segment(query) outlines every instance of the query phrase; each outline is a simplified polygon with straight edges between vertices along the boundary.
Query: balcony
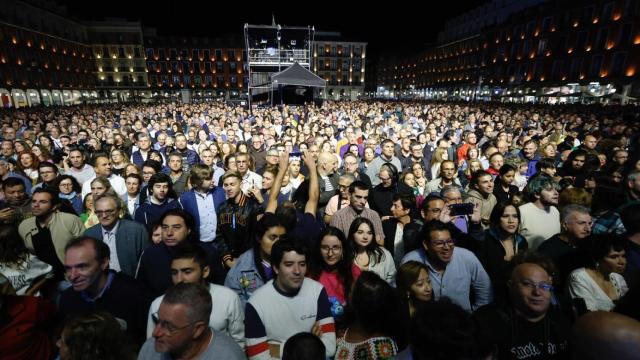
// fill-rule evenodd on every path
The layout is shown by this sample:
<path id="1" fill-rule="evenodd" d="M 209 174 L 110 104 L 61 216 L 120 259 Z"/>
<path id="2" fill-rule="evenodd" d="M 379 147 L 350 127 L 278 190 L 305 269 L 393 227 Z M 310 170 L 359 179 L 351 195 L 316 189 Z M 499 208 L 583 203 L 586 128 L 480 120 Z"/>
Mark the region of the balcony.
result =
<path id="1" fill-rule="evenodd" d="M 302 49 L 292 50 L 280 50 L 280 52 L 276 49 L 273 48 L 269 49 L 249 49 L 249 64 L 254 65 L 272 66 L 275 65 L 289 66 L 296 62 L 303 66 L 309 66 L 309 61 L 310 51 Z"/>

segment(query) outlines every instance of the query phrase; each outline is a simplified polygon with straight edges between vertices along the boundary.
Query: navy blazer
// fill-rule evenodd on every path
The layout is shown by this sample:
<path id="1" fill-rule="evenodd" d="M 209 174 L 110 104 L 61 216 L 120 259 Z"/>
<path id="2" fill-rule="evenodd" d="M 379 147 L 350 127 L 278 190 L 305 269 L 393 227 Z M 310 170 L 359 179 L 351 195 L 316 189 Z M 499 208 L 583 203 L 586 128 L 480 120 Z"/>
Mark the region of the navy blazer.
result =
<path id="1" fill-rule="evenodd" d="M 196 190 L 192 189 L 188 191 L 183 193 L 178 200 L 179 205 L 182 209 L 190 214 L 194 217 L 196 230 L 200 230 L 200 216 L 198 208 L 196 198 L 195 191 Z M 226 199 L 224 190 L 219 186 L 215 186 L 214 188 L 209 190 L 208 194 L 212 194 L 214 205 L 216 212 L 216 217 L 220 206 Z"/>
<path id="2" fill-rule="evenodd" d="M 131 220 L 120 219 L 116 235 L 116 242 L 117 256 L 122 272 L 131 277 L 135 277 L 138 262 L 143 252 L 149 244 L 149 236 L 147 230 L 143 225 Z M 101 240 L 103 239 L 102 226 L 98 224 L 91 227 L 84 232 L 84 235 L 93 237 Z"/>

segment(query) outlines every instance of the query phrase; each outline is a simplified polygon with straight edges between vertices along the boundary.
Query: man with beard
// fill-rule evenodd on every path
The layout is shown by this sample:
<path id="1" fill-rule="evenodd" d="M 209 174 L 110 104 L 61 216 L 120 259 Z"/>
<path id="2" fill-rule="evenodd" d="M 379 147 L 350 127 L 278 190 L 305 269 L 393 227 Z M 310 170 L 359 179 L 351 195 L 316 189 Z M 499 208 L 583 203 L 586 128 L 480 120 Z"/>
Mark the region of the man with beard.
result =
<path id="1" fill-rule="evenodd" d="M 78 216 L 59 211 L 60 199 L 57 192 L 47 188 L 42 188 L 34 191 L 31 201 L 32 212 L 33 216 L 22 221 L 19 226 L 19 233 L 30 252 L 54 268 L 54 280 L 62 280 L 64 275 L 63 263 L 64 259 L 64 250 L 67 243 L 71 239 L 82 234 L 85 229 L 83 223 Z"/>
<path id="2" fill-rule="evenodd" d="M 558 203 L 558 184 L 547 176 L 537 176 L 530 180 L 525 189 L 525 193 L 531 201 L 519 207 L 521 215 L 521 229 L 520 234 L 527 239 L 530 249 L 536 250 L 543 241 L 560 232 L 560 215 L 556 206 Z"/>
<path id="3" fill-rule="evenodd" d="M 18 178 L 7 178 L 2 184 L 2 188 L 5 195 L 5 200 L 0 205 L 0 222 L 4 224 L 11 224 L 16 225 L 26 218 L 31 217 L 31 200 L 27 194 L 26 194 L 24 182 Z"/>
<path id="4" fill-rule="evenodd" d="M 82 150 L 78 148 L 72 148 L 68 153 L 67 159 L 64 161 L 65 169 L 64 173 L 70 175 L 74 176 L 80 185 L 83 186 L 85 182 L 90 183 L 90 180 L 96 177 L 96 173 L 94 169 L 91 165 L 85 163 L 85 156 Z"/>

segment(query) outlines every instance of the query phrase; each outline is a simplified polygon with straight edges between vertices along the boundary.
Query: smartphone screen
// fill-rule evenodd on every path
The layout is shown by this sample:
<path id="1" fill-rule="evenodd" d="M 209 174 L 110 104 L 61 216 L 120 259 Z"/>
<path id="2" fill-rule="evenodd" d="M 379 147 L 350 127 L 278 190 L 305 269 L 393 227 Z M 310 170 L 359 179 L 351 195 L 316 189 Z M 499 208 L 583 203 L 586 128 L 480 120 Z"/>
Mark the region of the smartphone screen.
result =
<path id="1" fill-rule="evenodd" d="M 473 214 L 474 204 L 470 203 L 465 203 L 461 204 L 452 204 L 450 208 L 450 212 L 452 216 L 462 216 L 471 215 Z"/>
<path id="2" fill-rule="evenodd" d="M 291 152 L 293 153 L 289 153 L 289 161 L 300 161 L 301 159 L 301 152 Z"/>

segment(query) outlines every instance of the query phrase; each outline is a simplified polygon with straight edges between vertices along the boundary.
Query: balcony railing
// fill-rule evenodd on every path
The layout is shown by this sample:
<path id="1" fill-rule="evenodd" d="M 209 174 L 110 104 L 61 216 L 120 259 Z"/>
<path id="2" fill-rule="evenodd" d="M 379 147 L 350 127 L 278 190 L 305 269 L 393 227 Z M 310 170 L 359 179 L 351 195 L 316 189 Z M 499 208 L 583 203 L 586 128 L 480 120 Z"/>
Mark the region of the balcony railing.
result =
<path id="1" fill-rule="evenodd" d="M 251 65 L 291 65 L 295 62 L 297 62 L 301 65 L 309 66 L 309 56 L 310 54 L 309 50 L 302 49 L 290 50 L 279 50 L 271 48 L 273 49 L 249 49 L 249 61 Z"/>

